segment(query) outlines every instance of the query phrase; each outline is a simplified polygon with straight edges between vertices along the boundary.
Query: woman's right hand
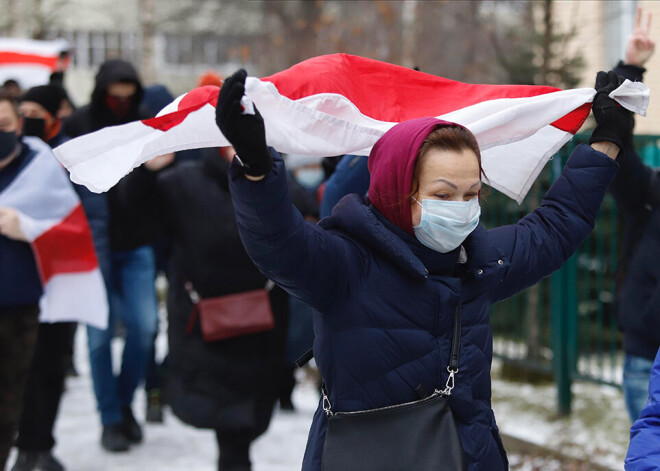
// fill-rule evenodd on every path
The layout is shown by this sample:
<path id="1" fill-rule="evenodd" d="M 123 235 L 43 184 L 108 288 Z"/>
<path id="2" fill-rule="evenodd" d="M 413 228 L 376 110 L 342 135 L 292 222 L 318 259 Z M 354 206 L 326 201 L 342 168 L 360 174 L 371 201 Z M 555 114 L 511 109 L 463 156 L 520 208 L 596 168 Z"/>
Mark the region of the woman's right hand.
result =
<path id="1" fill-rule="evenodd" d="M 592 109 L 597 125 L 593 132 L 589 142 L 595 149 L 603 152 L 612 158 L 616 158 L 620 150 L 624 148 L 627 142 L 631 139 L 634 120 L 631 112 L 621 106 L 608 96 L 624 81 L 612 69 L 609 72 L 598 71 L 595 85 L 596 93 L 592 105 Z"/>
<path id="2" fill-rule="evenodd" d="M 219 94 L 216 109 L 216 122 L 221 132 L 229 141 L 235 150 L 245 175 L 252 180 L 259 180 L 271 170 L 273 163 L 273 159 L 266 144 L 266 139 L 264 121 L 258 110 L 254 106 L 254 114 L 245 114 L 241 101 L 245 92 L 245 81 L 248 73 L 243 69 L 241 69 L 225 80 Z"/>

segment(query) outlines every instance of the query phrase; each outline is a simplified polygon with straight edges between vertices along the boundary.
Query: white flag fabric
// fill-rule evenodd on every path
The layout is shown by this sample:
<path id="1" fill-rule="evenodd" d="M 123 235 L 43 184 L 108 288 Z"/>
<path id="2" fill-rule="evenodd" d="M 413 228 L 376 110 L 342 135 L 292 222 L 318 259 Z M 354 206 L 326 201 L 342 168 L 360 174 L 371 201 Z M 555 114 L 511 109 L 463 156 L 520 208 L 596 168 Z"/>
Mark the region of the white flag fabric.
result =
<path id="1" fill-rule="evenodd" d="M 570 140 L 588 117 L 595 92 L 592 88 L 561 90 L 546 86 L 465 84 L 379 61 L 343 54 L 332 54 L 307 60 L 272 76 L 263 78 L 247 77 L 245 94 L 256 106 L 265 120 L 267 143 L 278 151 L 293 155 L 328 156 L 347 154 L 368 155 L 372 146 L 386 131 L 399 122 L 423 116 L 435 117 L 463 125 L 474 133 L 481 148 L 483 167 L 490 185 L 517 201 L 521 202 L 548 159 Z M 191 90 L 163 109 L 156 118 L 103 129 L 70 141 L 55 149 L 56 156 L 70 172 L 72 180 L 96 192 L 106 191 L 135 167 L 158 155 L 186 149 L 230 145 L 215 125 L 215 109 L 219 88 L 208 86 Z M 650 91 L 643 84 L 627 82 L 612 94 L 622 105 L 639 113 L 645 112 Z"/>
<path id="2" fill-rule="evenodd" d="M 35 40 L 18 38 L 0 38 L 0 84 L 9 79 L 16 80 L 21 88 L 25 89 L 49 83 L 51 73 L 56 70 L 62 60 L 60 56 L 62 52 L 69 50 L 70 46 L 63 38 L 50 41 Z M 63 66 L 69 66 L 66 61 Z"/>
<path id="3" fill-rule="evenodd" d="M 79 199 L 65 172 L 54 157 L 49 146 L 36 137 L 24 137 L 23 142 L 38 153 L 6 188 L 0 194 L 0 207 L 10 207 L 18 212 L 20 226 L 32 248 L 43 285 L 43 295 L 40 301 L 40 322 L 60 322 L 69 321 L 82 322 L 104 330 L 108 321 L 108 305 L 106 289 L 99 267 L 89 225 Z"/>

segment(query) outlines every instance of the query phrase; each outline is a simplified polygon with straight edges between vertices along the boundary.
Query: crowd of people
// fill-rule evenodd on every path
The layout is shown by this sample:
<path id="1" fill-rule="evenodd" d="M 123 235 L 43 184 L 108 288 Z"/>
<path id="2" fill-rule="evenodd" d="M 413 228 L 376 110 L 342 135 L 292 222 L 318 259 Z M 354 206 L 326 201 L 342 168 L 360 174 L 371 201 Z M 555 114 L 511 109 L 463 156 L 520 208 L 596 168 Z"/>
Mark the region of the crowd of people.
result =
<path id="1" fill-rule="evenodd" d="M 593 109 L 597 125 L 588 145 L 579 145 L 539 207 L 515 225 L 487 230 L 479 224 L 482 171 L 479 147 L 472 133 L 458 124 L 423 117 L 397 124 L 378 141 L 369 156 L 283 157 L 266 145 L 263 117 L 241 113 L 246 73 L 240 70 L 226 80 L 212 72 L 201 77 L 198 86 L 221 86 L 215 121 L 232 147 L 200 149 L 159 156 L 137 168 L 106 193 L 93 193 L 83 186 L 72 184 L 82 203 L 107 291 L 110 309 L 107 329 L 86 326 L 93 389 L 102 426 L 100 445 L 108 453 L 126 452 L 143 441 L 143 429 L 134 416 L 134 394 L 146 382 L 147 420 L 161 421 L 164 402 L 184 423 L 216 432 L 219 471 L 250 471 L 250 444 L 268 428 L 275 405 L 291 411 L 297 358 L 314 356 L 319 372 L 319 407 L 313 419 L 302 470 L 338 470 L 335 464 L 357 452 L 364 471 L 385 460 L 397 469 L 411 469 L 411 458 L 395 448 L 370 454 L 371 445 L 362 436 L 354 449 L 337 452 L 336 443 L 343 438 L 337 419 L 345 412 L 366 412 L 441 397 L 451 411 L 450 431 L 460 444 L 455 461 L 471 471 L 509 468 L 490 402 L 492 346 L 489 305 L 523 290 L 559 268 L 589 234 L 605 193 L 611 191 L 625 220 L 625 241 L 619 279 L 618 310 L 625 341 L 624 394 L 633 427 L 628 469 L 659 469 L 660 335 L 658 255 L 660 251 L 660 175 L 644 165 L 632 146 L 633 115 L 608 97 L 623 77 L 640 82 L 655 45 L 639 16 L 625 56 L 613 71 L 598 74 Z M 19 450 L 11 471 L 63 471 L 65 467 L 53 454 L 54 427 L 67 373 L 71 373 L 76 323 L 39 323 L 39 302 L 43 288 L 37 263 L 14 207 L 0 207 L 0 466 L 3 470 L 13 445 Z M 134 65 L 115 58 L 100 65 L 89 104 L 76 109 L 57 72 L 49 83 L 18 92 L 13 82 L 0 89 L 0 194 L 14 183 L 39 152 L 29 135 L 55 148 L 66 141 L 107 127 L 152 117 L 173 98 L 163 85 L 143 86 Z M 154 282 L 160 273 L 167 278 L 168 355 L 162 365 L 154 361 L 160 309 Z M 124 337 L 121 365 L 113 365 L 112 338 Z M 233 313 L 235 325 L 217 320 Z"/>

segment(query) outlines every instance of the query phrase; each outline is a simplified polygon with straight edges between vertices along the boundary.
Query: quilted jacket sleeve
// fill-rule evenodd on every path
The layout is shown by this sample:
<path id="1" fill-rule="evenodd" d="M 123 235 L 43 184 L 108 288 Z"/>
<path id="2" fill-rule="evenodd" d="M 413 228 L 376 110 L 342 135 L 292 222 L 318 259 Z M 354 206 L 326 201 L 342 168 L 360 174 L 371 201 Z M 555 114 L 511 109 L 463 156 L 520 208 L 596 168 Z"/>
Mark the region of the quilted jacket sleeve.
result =
<path id="1" fill-rule="evenodd" d="M 630 434 L 631 438 L 627 455 L 625 461 L 625 471 L 650 471 L 660 469 L 660 349 L 654 363 L 651 375 L 649 389 L 650 396 L 639 417 L 632 426 Z"/>
<path id="2" fill-rule="evenodd" d="M 520 220 L 517 224 L 495 228 L 489 231 L 493 243 L 501 250 L 509 265 L 503 276 L 496 282 L 491 294 L 493 303 L 505 299 L 534 284 L 555 271 L 571 256 L 593 229 L 595 219 L 606 191 L 616 174 L 618 165 L 614 160 L 586 145 L 580 145 L 573 152 L 560 176 L 549 190 L 538 208 Z"/>
<path id="3" fill-rule="evenodd" d="M 357 289 L 362 272 L 362 250 L 352 241 L 331 233 L 314 224 L 304 220 L 292 204 L 287 185 L 286 169 L 280 157 L 274 152 L 275 166 L 264 180 L 257 182 L 247 180 L 236 162 L 230 167 L 230 188 L 240 235 L 246 250 L 255 264 L 264 275 L 305 303 L 321 312 L 326 312 L 349 298 L 351 289 Z"/>

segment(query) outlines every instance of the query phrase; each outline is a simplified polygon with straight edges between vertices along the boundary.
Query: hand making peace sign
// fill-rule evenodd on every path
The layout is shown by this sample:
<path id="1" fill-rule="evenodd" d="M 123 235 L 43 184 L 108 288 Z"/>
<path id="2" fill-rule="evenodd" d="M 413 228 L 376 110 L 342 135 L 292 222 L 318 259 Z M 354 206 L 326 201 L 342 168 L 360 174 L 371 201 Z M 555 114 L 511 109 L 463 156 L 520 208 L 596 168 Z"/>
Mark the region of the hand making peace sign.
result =
<path id="1" fill-rule="evenodd" d="M 655 47 L 655 41 L 651 39 L 649 35 L 651 24 L 651 13 L 647 14 L 646 20 L 644 25 L 642 25 L 643 10 L 638 6 L 634 29 L 628 40 L 625 55 L 625 63 L 641 67 L 645 64 L 648 59 L 653 55 Z"/>

